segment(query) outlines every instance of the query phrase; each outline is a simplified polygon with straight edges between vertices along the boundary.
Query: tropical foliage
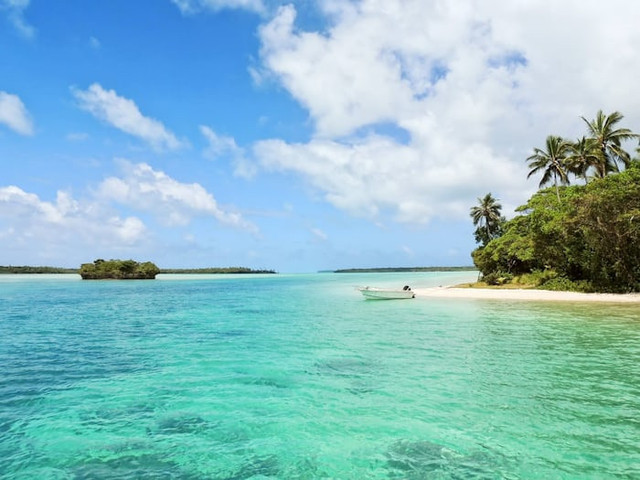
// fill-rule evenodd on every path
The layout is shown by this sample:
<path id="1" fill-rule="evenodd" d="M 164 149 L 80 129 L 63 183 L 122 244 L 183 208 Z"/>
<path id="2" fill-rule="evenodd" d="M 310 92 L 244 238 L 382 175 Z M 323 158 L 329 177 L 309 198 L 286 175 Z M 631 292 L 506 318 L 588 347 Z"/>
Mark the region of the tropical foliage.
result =
<path id="1" fill-rule="evenodd" d="M 139 263 L 133 260 L 108 260 L 98 259 L 91 263 L 82 264 L 79 273 L 83 279 L 154 279 L 160 270 L 154 263 L 150 262 Z"/>
<path id="2" fill-rule="evenodd" d="M 564 165 L 568 173 L 575 175 L 576 177 L 583 178 L 586 184 L 588 181 L 588 173 L 590 168 L 600 164 L 600 158 L 596 147 L 598 142 L 593 138 L 584 136 L 574 143 L 569 143 L 569 150 L 568 154 L 564 160 Z M 607 170 L 604 176 L 613 170 Z"/>
<path id="3" fill-rule="evenodd" d="M 623 116 L 618 112 L 614 112 L 607 116 L 600 110 L 597 114 L 595 120 L 589 121 L 582 116 L 583 121 L 587 124 L 588 130 L 594 144 L 594 150 L 597 160 L 594 165 L 597 176 L 604 177 L 608 173 L 618 171 L 621 162 L 626 168 L 631 160 L 629 153 L 624 150 L 621 145 L 623 141 L 629 140 L 638 137 L 626 128 L 615 128 L 618 123 L 622 120 Z"/>
<path id="4" fill-rule="evenodd" d="M 478 198 L 478 205 L 471 208 L 470 215 L 476 228 L 474 233 L 476 241 L 484 246 L 494 239 L 500 237 L 502 226 L 505 220 L 501 215 L 501 204 L 493 197 L 491 193 L 487 193 L 483 198 Z"/>
<path id="5" fill-rule="evenodd" d="M 554 185 L 559 199 L 558 182 L 565 185 L 569 183 L 568 172 L 567 154 L 571 144 L 567 141 L 557 136 L 549 135 L 546 140 L 546 149 L 535 148 L 533 155 L 527 158 L 531 169 L 528 175 L 528 178 L 542 170 L 543 175 L 539 185 L 541 187 L 553 180 Z"/>
<path id="6" fill-rule="evenodd" d="M 500 235 L 483 244 L 472 253 L 474 263 L 488 283 L 520 282 L 524 277 L 543 288 L 617 292 L 640 291 L 640 159 L 632 160 L 622 146 L 622 142 L 637 138 L 629 129 L 615 127 L 622 117 L 617 111 L 607 117 L 599 112 L 594 121 L 588 122 L 590 135 L 572 143 L 555 136 L 548 136 L 545 149 L 536 149 L 529 159 L 530 175 L 542 172 L 541 186 L 553 182 L 553 187 L 540 190 L 524 205 L 517 209 L 517 216 L 501 225 Z M 593 173 L 587 184 L 569 186 L 571 178 L 589 179 L 588 172 Z"/>

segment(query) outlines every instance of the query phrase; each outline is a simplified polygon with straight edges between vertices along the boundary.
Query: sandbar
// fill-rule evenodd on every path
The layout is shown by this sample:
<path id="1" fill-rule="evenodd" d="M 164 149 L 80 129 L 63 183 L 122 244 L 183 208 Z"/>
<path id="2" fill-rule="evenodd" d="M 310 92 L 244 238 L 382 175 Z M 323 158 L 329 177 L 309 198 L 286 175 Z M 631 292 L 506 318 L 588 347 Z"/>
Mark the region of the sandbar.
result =
<path id="1" fill-rule="evenodd" d="M 440 298 L 483 299 L 494 300 L 521 300 L 544 301 L 587 302 L 628 303 L 636 303 L 640 304 L 640 293 L 620 294 L 567 292 L 529 289 L 492 289 L 470 288 L 457 288 L 454 286 L 444 286 L 446 287 L 424 288 L 413 288 L 417 298 L 433 297 Z"/>

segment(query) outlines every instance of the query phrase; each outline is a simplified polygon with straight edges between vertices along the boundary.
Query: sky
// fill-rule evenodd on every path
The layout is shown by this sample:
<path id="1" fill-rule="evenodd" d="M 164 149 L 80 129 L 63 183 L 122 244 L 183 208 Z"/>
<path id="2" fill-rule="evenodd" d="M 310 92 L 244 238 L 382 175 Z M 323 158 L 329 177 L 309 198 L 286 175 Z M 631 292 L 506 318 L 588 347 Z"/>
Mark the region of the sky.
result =
<path id="1" fill-rule="evenodd" d="M 129 0 L 0 0 L 0 265 L 42 265 L 75 267 L 98 258 L 128 258 L 156 263 L 160 268 L 240 266 L 294 273 L 357 267 L 468 266 L 475 246 L 469 209 L 489 191 L 500 200 L 507 218 L 537 190 L 539 178 L 529 178 L 526 159 L 551 134 L 577 139 L 586 133 L 583 117 L 593 119 L 598 111 L 623 113 L 622 126 L 640 132 L 640 28 L 640 2 L 625 0 L 455 0 L 302 0 L 288 4 L 272 0 Z"/>

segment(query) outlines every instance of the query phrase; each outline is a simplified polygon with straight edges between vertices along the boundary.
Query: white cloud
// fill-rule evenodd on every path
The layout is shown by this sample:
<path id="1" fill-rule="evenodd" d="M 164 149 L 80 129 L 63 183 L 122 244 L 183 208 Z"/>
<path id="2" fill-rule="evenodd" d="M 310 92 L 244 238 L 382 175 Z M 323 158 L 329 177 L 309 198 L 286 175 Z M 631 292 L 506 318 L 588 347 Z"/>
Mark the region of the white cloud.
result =
<path id="1" fill-rule="evenodd" d="M 161 122 L 143 115 L 135 103 L 131 100 L 120 96 L 113 90 L 105 90 L 101 85 L 94 83 L 86 90 L 72 89 L 73 94 L 79 102 L 79 106 L 101 120 L 128 134 L 135 136 L 147 142 L 154 148 L 158 150 L 167 149 L 177 149 L 184 146 Z"/>
<path id="2" fill-rule="evenodd" d="M 121 218 L 108 212 L 101 205 L 91 202 L 79 202 L 73 199 L 70 194 L 62 191 L 58 192 L 55 202 L 48 202 L 41 199 L 35 194 L 27 192 L 16 186 L 0 187 L 0 220 L 9 224 L 2 239 L 16 245 L 37 243 L 43 247 L 45 243 L 47 248 L 64 247 L 71 244 L 76 247 L 80 244 L 101 245 L 133 245 L 144 237 L 146 230 L 141 220 L 135 217 Z"/>
<path id="3" fill-rule="evenodd" d="M 24 10 L 29 6 L 30 0 L 0 0 L 0 10 L 4 10 L 7 11 L 8 20 L 20 34 L 27 38 L 32 38 L 35 34 L 35 29 L 24 20 Z"/>
<path id="4" fill-rule="evenodd" d="M 325 200 L 337 207 L 355 215 L 373 218 L 389 212 L 398 222 L 423 223 L 434 217 L 459 217 L 467 215 L 469 207 L 475 198 L 469 195 L 469 185 L 496 185 L 513 196 L 519 194 L 519 184 L 514 184 L 512 178 L 526 177 L 524 169 L 520 169 L 506 158 L 496 156 L 479 143 L 455 147 L 455 153 L 445 151 L 452 146 L 433 146 L 423 149 L 400 144 L 387 137 L 372 136 L 350 144 L 335 141 L 318 139 L 306 144 L 288 144 L 280 140 L 261 141 L 255 145 L 255 153 L 266 169 L 298 172 L 319 190 L 325 192 Z M 428 164 L 423 156 L 427 156 Z"/>
<path id="5" fill-rule="evenodd" d="M 318 134 L 325 136 L 344 135 L 363 124 L 394 120 L 395 113 L 407 108 L 411 101 L 410 90 L 398 80 L 393 55 L 380 56 L 385 53 L 375 46 L 365 44 L 377 37 L 383 32 L 363 31 L 351 22 L 343 27 L 335 26 L 330 37 L 315 33 L 297 33 L 294 28 L 295 10 L 292 5 L 281 8 L 277 16 L 261 29 L 260 36 L 263 42 L 262 55 L 266 67 L 277 75 L 290 93 L 308 109 L 317 126 Z"/>
<path id="6" fill-rule="evenodd" d="M 338 208 L 373 218 L 390 211 L 399 221 L 413 222 L 426 221 L 434 217 L 465 217 L 478 196 L 490 191 L 502 200 L 506 212 L 522 202 L 536 187 L 534 180 L 527 182 L 525 157 L 551 133 L 573 137 L 584 132 L 579 116 L 593 117 L 598 109 L 625 113 L 625 127 L 640 130 L 640 97 L 635 95 L 636 79 L 640 77 L 640 60 L 635 53 L 640 37 L 635 21 L 640 15 L 640 5 L 623 0 L 612 0 L 605 10 L 596 0 L 556 2 L 545 0 L 505 3 L 501 1 L 425 2 L 421 0 L 364 0 L 358 3 L 338 0 L 321 4 L 330 23 L 322 33 L 297 29 L 295 7 L 286 5 L 260 29 L 262 71 L 279 81 L 308 112 L 315 127 L 314 137 L 307 143 L 290 144 L 274 139 L 255 144 L 254 155 L 265 168 L 297 172 Z"/>
<path id="7" fill-rule="evenodd" d="M 14 131 L 23 135 L 31 135 L 34 133 L 33 128 L 33 124 L 29 113 L 19 97 L 2 91 L 0 91 L 0 124 L 4 124 Z"/>
<path id="8" fill-rule="evenodd" d="M 246 159 L 244 149 L 238 146 L 233 138 L 228 136 L 219 135 L 209 127 L 203 125 L 199 127 L 201 132 L 208 142 L 208 146 L 204 152 L 205 157 L 213 160 L 222 157 L 229 157 L 232 161 L 234 165 L 234 171 L 235 175 L 246 178 L 250 178 L 254 176 L 256 172 L 256 167 Z"/>
<path id="9" fill-rule="evenodd" d="M 222 209 L 212 195 L 198 183 L 182 183 L 170 177 L 164 172 L 155 170 L 150 166 L 144 163 L 134 164 L 122 159 L 121 164 L 124 174 L 120 177 L 109 177 L 100 184 L 96 192 L 97 197 L 105 201 L 113 201 L 139 211 L 150 212 L 166 225 L 187 225 L 194 216 L 212 217 L 224 224 L 257 233 L 257 228 L 238 213 Z"/>
<path id="10" fill-rule="evenodd" d="M 180 10 L 184 14 L 193 14 L 203 10 L 216 12 L 225 9 L 242 9 L 260 13 L 264 11 L 264 3 L 260 0 L 171 0 Z"/>
<path id="11" fill-rule="evenodd" d="M 179 182 L 145 164 L 134 164 L 121 160 L 122 175 L 106 178 L 86 198 L 76 199 L 69 192 L 59 191 L 54 201 L 48 201 L 15 185 L 0 187 L 0 249 L 8 259 L 28 258 L 30 263 L 39 258 L 46 262 L 73 266 L 93 258 L 137 254 L 147 255 L 157 246 L 156 230 L 151 230 L 142 220 L 145 214 L 155 215 L 168 229 L 164 234 L 171 235 L 171 231 L 191 235 L 184 227 L 195 217 L 211 218 L 226 225 L 246 231 L 252 234 L 257 233 L 257 228 L 239 214 L 219 206 L 213 196 L 197 183 L 189 184 Z M 132 212 L 124 215 L 117 210 Z"/>

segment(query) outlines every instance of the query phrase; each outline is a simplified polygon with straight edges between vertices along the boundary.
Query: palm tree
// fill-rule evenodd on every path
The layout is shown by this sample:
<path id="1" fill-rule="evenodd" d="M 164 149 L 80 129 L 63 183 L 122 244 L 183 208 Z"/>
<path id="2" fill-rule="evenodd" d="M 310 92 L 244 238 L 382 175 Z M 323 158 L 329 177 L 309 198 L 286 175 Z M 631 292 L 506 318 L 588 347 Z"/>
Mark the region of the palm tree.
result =
<path id="1" fill-rule="evenodd" d="M 539 184 L 539 188 L 553 180 L 555 186 L 558 199 L 560 201 L 558 182 L 565 185 L 569 184 L 567 168 L 565 160 L 571 143 L 560 137 L 551 135 L 546 138 L 546 150 L 534 148 L 534 153 L 527 160 L 531 169 L 527 178 L 542 170 L 543 176 Z"/>
<path id="2" fill-rule="evenodd" d="M 475 233 L 476 242 L 481 243 L 484 247 L 491 240 L 498 237 L 501 233 L 501 229 L 504 219 L 501 215 L 501 204 L 493 197 L 491 193 L 487 193 L 483 198 L 478 198 L 478 205 L 471 208 L 470 211 L 474 226 L 477 227 Z"/>
<path id="3" fill-rule="evenodd" d="M 568 154 L 565 160 L 565 164 L 568 171 L 578 177 L 582 177 L 585 181 L 585 185 L 588 181 L 587 173 L 589 169 L 599 164 L 599 157 L 597 153 L 596 143 L 593 138 L 589 138 L 582 136 L 584 137 L 569 145 Z"/>
<path id="4" fill-rule="evenodd" d="M 598 111 L 595 119 L 590 122 L 583 117 L 581 117 L 588 127 L 588 131 L 595 143 L 597 154 L 599 159 L 595 166 L 597 176 L 602 177 L 613 171 L 619 171 L 619 162 L 627 167 L 630 161 L 630 155 L 621 146 L 621 142 L 639 137 L 627 128 L 615 128 L 616 124 L 623 119 L 623 115 L 617 111 L 606 116 L 602 110 Z"/>

